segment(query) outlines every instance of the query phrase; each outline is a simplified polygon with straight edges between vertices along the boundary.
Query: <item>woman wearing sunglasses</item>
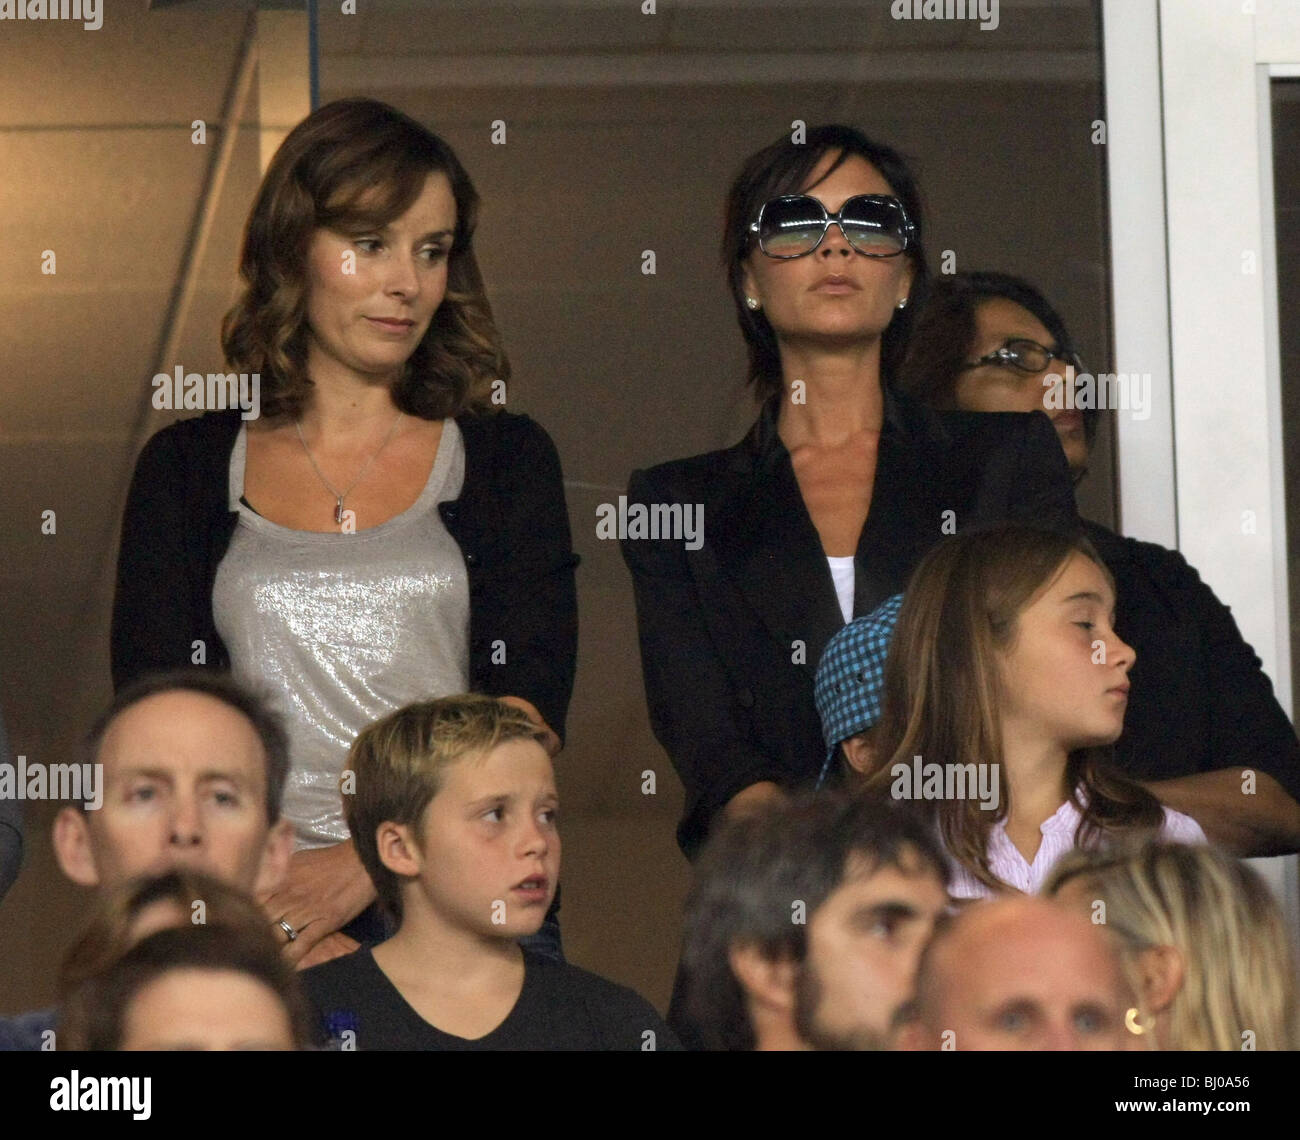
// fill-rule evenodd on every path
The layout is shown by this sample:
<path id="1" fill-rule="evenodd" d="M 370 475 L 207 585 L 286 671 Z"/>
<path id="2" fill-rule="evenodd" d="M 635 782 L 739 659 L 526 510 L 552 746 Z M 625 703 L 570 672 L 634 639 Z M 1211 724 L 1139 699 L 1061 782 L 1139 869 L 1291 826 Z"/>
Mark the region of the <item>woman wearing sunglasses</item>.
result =
<path id="1" fill-rule="evenodd" d="M 673 505 L 703 509 L 703 541 L 630 537 L 622 546 L 634 580 L 644 675 L 652 727 L 684 782 L 687 800 L 677 839 L 692 857 L 717 813 L 774 797 L 816 779 L 824 750 L 812 689 L 823 646 L 842 625 L 902 590 L 915 563 L 941 536 L 985 519 L 1016 518 L 1073 526 L 1074 513 L 1068 475 L 1047 419 L 1039 416 L 980 417 L 933 413 L 891 391 L 889 381 L 905 346 L 907 322 L 927 283 L 919 193 L 900 156 L 849 127 L 832 125 L 811 129 L 800 144 L 784 138 L 748 159 L 729 192 L 723 254 L 762 414 L 745 439 L 731 448 L 633 473 L 629 488 L 629 513 L 640 503 L 667 516 Z"/>
<path id="2" fill-rule="evenodd" d="M 372 886 L 349 838 L 339 786 L 349 749 L 361 727 L 411 701 L 472 690 L 504 697 L 546 728 L 548 751 L 559 749 L 576 658 L 575 563 L 557 453 L 547 433 L 528 417 L 501 410 L 509 369 L 472 246 L 480 199 L 448 144 L 408 117 L 373 99 L 346 99 L 318 108 L 288 135 L 270 164 L 248 219 L 240 265 L 243 293 L 224 321 L 223 346 L 231 370 L 261 374 L 261 416 L 244 422 L 239 411 L 215 411 L 168 426 L 149 440 L 138 461 L 125 511 L 112 628 L 112 670 L 117 687 L 148 671 L 192 664 L 225 669 L 270 691 L 287 715 L 292 763 L 283 810 L 296 828 L 297 848 L 284 889 L 264 902 L 291 959 L 320 961 L 383 935 Z"/>
<path id="3" fill-rule="evenodd" d="M 1088 520 L 1084 530 L 1116 580 L 1116 632 L 1136 651 L 1123 734 L 1115 745 L 1116 760 L 1127 775 L 1143 780 L 1162 803 L 1194 817 L 1211 839 L 1246 857 L 1300 850 L 1300 744 L 1252 648 L 1244 641 L 1229 611 L 1178 552 L 1123 536 Z M 1088 400 L 1064 400 L 1061 388 L 1072 375 L 1087 374 L 1061 317 L 1037 289 L 1019 278 L 999 273 L 969 273 L 936 280 L 918 317 L 899 376 L 899 388 L 931 407 L 979 412 L 1045 411 L 1051 419 L 1076 482 L 1084 476 L 1101 412 Z M 1254 794 L 1243 794 L 1242 770 L 1255 772 Z"/>

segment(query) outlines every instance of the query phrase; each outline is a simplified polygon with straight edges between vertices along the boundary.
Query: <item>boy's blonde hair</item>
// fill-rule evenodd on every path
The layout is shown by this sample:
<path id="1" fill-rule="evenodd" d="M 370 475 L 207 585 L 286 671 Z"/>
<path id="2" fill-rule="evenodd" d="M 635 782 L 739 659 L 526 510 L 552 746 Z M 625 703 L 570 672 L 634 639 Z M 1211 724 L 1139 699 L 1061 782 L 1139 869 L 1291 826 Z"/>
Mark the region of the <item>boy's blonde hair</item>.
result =
<path id="1" fill-rule="evenodd" d="M 1150 841 L 1105 853 L 1074 851 L 1058 861 L 1043 891 L 1052 896 L 1068 883 L 1077 881 L 1105 904 L 1105 925 L 1118 935 L 1122 959 L 1132 982 L 1137 982 L 1138 955 L 1154 946 L 1172 946 L 1183 959 L 1183 981 L 1169 1008 L 1169 1040 L 1156 1047 L 1180 1050 L 1241 1050 L 1246 1041 L 1259 1050 L 1300 1048 L 1296 960 L 1281 910 L 1260 875 L 1240 860 L 1209 847 Z"/>
<path id="2" fill-rule="evenodd" d="M 360 858 L 376 888 L 381 903 L 398 921 L 402 918 L 401 877 L 384 865 L 378 854 L 377 829 L 384 822 L 417 826 L 431 800 L 440 791 L 446 766 L 468 755 L 482 756 L 504 742 L 521 739 L 542 740 L 545 733 L 524 712 L 496 698 L 473 694 L 453 696 L 410 704 L 363 728 L 352 746 L 348 765 L 356 785 L 344 798 L 345 817 Z"/>

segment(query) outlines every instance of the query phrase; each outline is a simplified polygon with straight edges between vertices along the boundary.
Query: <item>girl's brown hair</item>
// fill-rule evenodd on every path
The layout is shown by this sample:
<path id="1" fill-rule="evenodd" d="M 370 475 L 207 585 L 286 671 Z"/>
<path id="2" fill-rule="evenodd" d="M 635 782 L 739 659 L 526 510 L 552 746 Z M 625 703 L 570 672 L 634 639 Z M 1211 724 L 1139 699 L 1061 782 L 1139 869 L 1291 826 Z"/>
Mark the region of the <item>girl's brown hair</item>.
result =
<path id="1" fill-rule="evenodd" d="M 937 545 L 918 565 L 906 591 L 885 667 L 883 709 L 876 754 L 885 759 L 867 785 L 887 794 L 895 763 L 910 764 L 915 755 L 932 762 L 997 764 L 999 777 L 1005 770 L 1001 747 L 1001 658 L 1015 642 L 1018 616 L 1039 591 L 1051 583 L 1074 552 L 1086 556 L 1111 577 L 1087 538 L 1020 524 L 1001 524 L 961 533 Z M 1065 776 L 1069 798 L 1083 815 L 1075 839 L 1082 846 L 1109 832 L 1158 827 L 1164 818 L 1158 801 L 1144 788 L 1123 776 L 1114 766 L 1110 747 L 1087 747 L 1069 754 Z M 933 814 L 946 849 L 981 882 L 997 891 L 1007 889 L 990 868 L 987 851 L 992 825 L 1006 817 L 1010 798 L 1008 783 L 1003 779 L 998 811 L 985 810 L 976 798 L 922 801 L 923 809 Z"/>
<path id="2" fill-rule="evenodd" d="M 448 262 L 447 293 L 391 392 L 395 404 L 407 414 L 434 420 L 469 410 L 492 411 L 492 382 L 509 380 L 510 367 L 493 319 L 473 247 L 480 198 L 451 147 L 416 121 L 384 103 L 364 97 L 333 101 L 310 114 L 285 138 L 267 170 L 247 222 L 240 261 L 243 292 L 223 321 L 222 343 L 229 368 L 261 375 L 262 411 L 269 417 L 296 417 L 310 400 L 312 382 L 307 374 L 308 250 L 313 233 L 322 227 L 338 231 L 381 228 L 403 214 L 419 196 L 430 173 L 446 175 L 456 204 L 456 227 Z"/>

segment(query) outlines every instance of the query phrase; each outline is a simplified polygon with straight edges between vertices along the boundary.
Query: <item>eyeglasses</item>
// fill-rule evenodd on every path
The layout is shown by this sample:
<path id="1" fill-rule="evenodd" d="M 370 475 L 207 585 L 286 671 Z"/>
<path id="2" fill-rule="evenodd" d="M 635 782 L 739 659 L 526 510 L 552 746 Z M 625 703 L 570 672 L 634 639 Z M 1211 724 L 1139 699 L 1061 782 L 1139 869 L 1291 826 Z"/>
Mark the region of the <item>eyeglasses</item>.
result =
<path id="1" fill-rule="evenodd" d="M 915 228 L 898 198 L 882 195 L 857 195 L 846 200 L 836 214 L 829 214 L 821 202 L 812 196 L 799 194 L 778 197 L 764 204 L 756 221 L 750 225 L 749 232 L 757 237 L 761 251 L 769 257 L 780 259 L 796 258 L 813 252 L 822 242 L 831 223 L 837 224 L 846 240 L 856 251 L 869 257 L 882 258 L 897 256 L 906 250 L 914 237 Z"/>
<path id="2" fill-rule="evenodd" d="M 1065 347 L 1047 348 L 1032 340 L 1019 338 L 1006 341 L 1000 348 L 963 367 L 963 371 L 989 364 L 1012 368 L 1027 374 L 1037 374 L 1045 371 L 1053 360 L 1060 360 L 1073 366 L 1078 374 L 1087 371 L 1076 351 Z"/>

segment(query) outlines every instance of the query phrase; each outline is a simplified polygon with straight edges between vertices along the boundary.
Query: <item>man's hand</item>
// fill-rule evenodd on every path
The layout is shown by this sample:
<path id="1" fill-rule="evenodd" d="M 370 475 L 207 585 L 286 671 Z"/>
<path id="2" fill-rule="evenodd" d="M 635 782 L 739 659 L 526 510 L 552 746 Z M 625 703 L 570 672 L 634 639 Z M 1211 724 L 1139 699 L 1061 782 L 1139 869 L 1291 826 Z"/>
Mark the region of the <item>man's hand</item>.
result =
<path id="1" fill-rule="evenodd" d="M 550 757 L 554 758 L 562 748 L 560 738 L 547 724 L 536 707 L 524 698 L 509 695 L 497 698 L 503 702 L 524 712 L 544 733 L 543 739 L 540 741 Z"/>
<path id="2" fill-rule="evenodd" d="M 273 931 L 285 944 L 286 957 L 294 964 L 304 963 L 314 948 L 358 915 L 376 896 L 373 886 L 357 855 L 352 840 L 331 847 L 297 852 L 291 857 L 288 873 L 280 888 L 259 900 L 274 926 Z M 298 936 L 291 942 L 278 924 L 281 919 L 292 927 Z M 338 950 L 340 943 L 334 942 L 335 956 L 346 951 Z"/>

